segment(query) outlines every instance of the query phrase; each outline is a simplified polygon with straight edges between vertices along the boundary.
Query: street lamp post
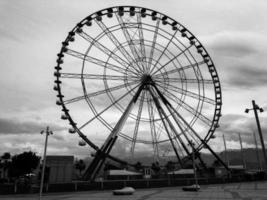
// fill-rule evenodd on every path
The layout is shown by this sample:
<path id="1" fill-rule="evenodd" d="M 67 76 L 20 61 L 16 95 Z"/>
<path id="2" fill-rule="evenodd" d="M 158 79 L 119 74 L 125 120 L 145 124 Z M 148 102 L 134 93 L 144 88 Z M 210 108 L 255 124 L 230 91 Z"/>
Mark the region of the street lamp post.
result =
<path id="1" fill-rule="evenodd" d="M 260 124 L 258 114 L 258 109 L 261 112 L 265 111 L 262 109 L 264 108 L 260 108 L 255 102 L 255 100 L 252 100 L 252 102 L 253 108 L 251 109 L 245 109 L 246 114 L 247 113 L 251 110 L 254 110 L 255 117 L 257 125 L 258 130 L 261 143 L 263 154 L 265 162 L 265 168 L 267 165 L 267 159 L 266 152 L 265 148 L 264 141 L 262 133 Z"/>
<path id="2" fill-rule="evenodd" d="M 196 188 L 198 186 L 198 182 L 196 169 L 195 162 L 195 148 L 194 147 L 195 145 L 191 139 L 189 142 L 189 146 L 191 146 L 192 150 L 192 161 L 194 174 L 195 184 Z"/>
<path id="3" fill-rule="evenodd" d="M 46 134 L 45 141 L 44 151 L 43 158 L 43 164 L 42 169 L 41 180 L 40 187 L 39 200 L 41 200 L 43 188 L 44 177 L 46 162 L 46 153 L 48 140 L 48 136 L 53 134 L 53 133 L 50 129 L 49 131 L 49 126 L 47 126 L 46 130 L 43 130 L 39 133 L 43 134 L 44 133 Z"/>

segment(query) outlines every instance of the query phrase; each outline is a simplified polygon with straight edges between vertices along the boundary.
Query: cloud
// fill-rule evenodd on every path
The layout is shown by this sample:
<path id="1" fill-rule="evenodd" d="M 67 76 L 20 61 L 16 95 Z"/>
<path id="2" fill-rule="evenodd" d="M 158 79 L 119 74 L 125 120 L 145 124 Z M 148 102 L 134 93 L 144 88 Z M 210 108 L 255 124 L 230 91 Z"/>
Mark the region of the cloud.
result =
<path id="1" fill-rule="evenodd" d="M 239 142 L 239 138 L 238 134 L 240 134 L 243 142 L 247 144 L 248 145 L 254 145 L 254 138 L 253 133 L 254 131 L 257 135 L 258 138 L 258 132 L 255 120 L 254 118 L 233 114 L 227 114 L 222 117 L 220 123 L 220 127 L 217 131 L 218 135 L 220 135 L 224 134 L 227 141 L 232 141 Z M 264 117 L 259 120 L 262 122 L 261 125 L 263 135 L 267 134 L 267 128 L 266 117 Z"/>
<path id="2" fill-rule="evenodd" d="M 17 134 L 8 134 L 6 135 L 0 134 L 1 145 L 0 148 L 0 156 L 4 152 L 8 151 L 13 155 L 26 151 L 30 151 L 37 152 L 38 155 L 42 156 L 44 148 L 45 136 L 38 133 L 34 134 L 31 133 L 27 134 L 22 133 L 18 136 Z M 80 157 L 86 157 L 90 155 L 91 148 L 87 146 L 82 147 L 78 145 L 79 137 L 75 134 L 71 135 L 65 131 L 55 131 L 53 135 L 49 136 L 47 150 L 47 155 L 72 155 Z"/>
<path id="3" fill-rule="evenodd" d="M 54 131 L 58 131 L 66 129 L 65 128 L 61 126 L 51 123 L 48 124 L 44 122 L 36 121 L 22 121 L 15 118 L 0 118 L 0 134 L 12 134 L 31 133 L 38 133 L 42 130 L 48 125 L 53 128 Z"/>
<path id="4" fill-rule="evenodd" d="M 262 87 L 266 87 L 267 85 L 267 70 L 266 70 L 263 68 L 260 69 L 256 67 L 252 66 L 239 66 L 232 69 L 232 73 L 228 79 L 228 84 L 239 88 L 249 88 Z"/>
<path id="5" fill-rule="evenodd" d="M 262 36 L 254 33 L 246 32 L 240 32 L 224 31 L 213 35 L 209 37 L 209 41 L 207 43 L 210 48 L 217 54 L 221 56 L 232 57 L 236 58 L 237 57 L 250 56 L 248 55 L 254 54 L 258 52 L 258 48 L 257 43 L 259 43 L 262 37 L 265 41 L 265 38 Z"/>
<path id="6" fill-rule="evenodd" d="M 258 33 L 259 32 L 245 31 L 239 31 L 225 30 L 212 34 L 206 35 L 201 37 L 201 41 L 202 41 L 210 48 L 218 54 L 220 54 L 224 56 L 234 57 L 239 56 L 244 56 L 259 52 L 267 46 L 264 42 L 266 42 L 267 40 L 264 34 Z"/>
<path id="7" fill-rule="evenodd" d="M 254 32 L 242 31 L 222 31 L 212 35 L 208 35 L 202 38 L 205 42 L 214 59 L 217 68 L 221 78 L 223 85 L 227 88 L 253 89 L 256 87 L 261 87 L 266 86 L 267 81 L 267 71 L 264 66 L 267 61 L 266 56 L 267 42 L 266 38 L 263 34 Z"/>
<path id="8" fill-rule="evenodd" d="M 91 6 L 93 1 L 83 0 L 78 3 L 66 3 L 62 1 L 54 2 L 30 0 L 26 2 L 20 2 L 0 1 L 0 16 L 2 20 L 0 32 L 0 38 L 2 46 L 0 55 L 1 65 L 1 110 L 5 117 L 0 118 L 0 130 L 1 144 L 9 143 L 9 147 L 2 145 L 0 151 L 17 148 L 14 152 L 28 147 L 42 149 L 44 138 L 38 133 L 48 125 L 55 130 L 64 130 L 56 122 L 61 112 L 54 106 L 56 98 L 52 88 L 53 82 L 52 71 L 61 42 L 69 31 L 77 22 L 91 13 L 106 7 L 113 6 L 114 3 L 101 0 Z M 222 84 L 227 84 L 235 87 L 252 88 L 259 91 L 256 87 L 262 85 L 266 75 L 263 69 L 267 61 L 264 55 L 267 43 L 265 33 L 266 5 L 265 1 L 254 2 L 250 0 L 231 2 L 219 2 L 203 1 L 201 5 L 192 0 L 182 4 L 173 0 L 168 0 L 169 3 L 158 1 L 139 1 L 140 5 L 160 11 L 180 21 L 190 29 L 197 37 L 201 34 L 208 34 L 208 42 L 204 42 L 215 61 Z M 49 140 L 49 153 L 87 155 L 89 149 L 77 146 L 79 137 L 55 133 Z M 245 117 L 242 122 L 241 117 L 231 117 L 227 115 L 223 120 L 227 137 L 237 139 L 233 131 L 239 130 L 242 134 L 250 136 L 251 132 L 247 131 L 243 133 L 242 127 L 247 128 L 249 122 L 256 132 L 255 120 Z M 240 99 L 247 99 L 242 90 L 236 95 L 223 94 L 225 108 L 232 109 L 230 113 L 235 113 L 243 102 L 233 100 L 234 96 L 240 96 Z M 111 103 L 109 98 L 100 95 L 95 100 L 98 112 Z M 90 137 L 95 130 L 101 132 L 97 138 L 91 137 L 100 141 L 103 135 L 102 130 L 103 125 L 101 123 L 101 130 L 90 127 L 88 133 Z M 70 113 L 76 112 L 78 117 L 86 119 L 79 109 L 70 109 Z M 111 109 L 108 117 L 122 114 L 115 108 L 117 114 Z M 192 15 L 185 15 L 192 10 L 197 11 Z M 126 108 L 128 98 L 121 103 Z M 256 63 L 258 68 L 262 68 L 258 74 L 255 68 Z M 43 119 L 33 119 L 32 115 L 41 117 Z M 13 45 L 18 39 L 22 42 Z M 247 30 L 258 32 L 240 32 Z M 40 122 L 49 120 L 53 123 Z M 231 102 L 227 104 L 227 96 Z M 131 1 L 135 5 L 138 1 Z M 262 123 L 263 129 L 267 125 Z M 60 9 L 61 14 L 57 15 Z M 217 34 L 211 34 L 217 31 Z"/>

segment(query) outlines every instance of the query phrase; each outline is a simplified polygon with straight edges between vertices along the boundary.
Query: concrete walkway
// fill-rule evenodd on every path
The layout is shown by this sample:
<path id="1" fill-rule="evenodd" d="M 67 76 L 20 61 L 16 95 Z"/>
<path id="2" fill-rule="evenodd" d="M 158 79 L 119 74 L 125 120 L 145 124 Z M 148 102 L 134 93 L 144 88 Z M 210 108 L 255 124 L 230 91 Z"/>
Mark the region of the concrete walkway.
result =
<path id="1" fill-rule="evenodd" d="M 114 196 L 111 191 L 93 191 L 83 192 L 61 193 L 54 193 L 46 194 L 41 198 L 44 200 L 95 200 L 118 200 L 147 200 L 151 199 L 156 200 L 191 200 L 195 199 L 200 200 L 222 200 L 226 199 L 245 200 L 267 200 L 267 182 L 253 182 L 241 183 L 210 185 L 202 185 L 200 191 L 196 192 L 188 192 L 182 191 L 182 187 L 173 187 L 150 189 L 137 189 L 133 195 L 121 196 Z M 8 195 L 0 196 L 0 199 L 13 200 L 35 200 L 39 199 L 38 194 L 32 194 L 28 195 Z"/>

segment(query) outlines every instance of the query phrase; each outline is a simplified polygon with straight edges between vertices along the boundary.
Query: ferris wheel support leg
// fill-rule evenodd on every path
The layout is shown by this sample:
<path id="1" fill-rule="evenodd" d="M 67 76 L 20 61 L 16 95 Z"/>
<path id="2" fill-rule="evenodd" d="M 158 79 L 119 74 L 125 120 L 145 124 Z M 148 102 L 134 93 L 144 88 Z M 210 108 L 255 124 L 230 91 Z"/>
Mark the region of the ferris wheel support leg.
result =
<path id="1" fill-rule="evenodd" d="M 175 128 L 174 128 L 172 123 L 168 120 L 170 125 L 172 128 L 172 129 L 176 135 L 183 148 L 189 157 L 190 154 L 189 151 L 184 143 L 177 132 Z M 175 121 L 179 127 L 182 132 L 182 129 L 179 124 L 179 122 L 178 124 L 173 114 L 173 112 L 170 112 L 170 113 Z M 169 111 L 170 111 L 170 110 L 165 101 L 162 97 L 161 100 L 162 98 L 162 101 Z M 161 95 L 160 91 L 158 91 L 156 86 L 154 85 L 156 84 L 152 84 L 156 89 L 159 95 L 161 96 L 162 94 Z M 154 102 L 155 101 L 157 101 L 159 105 L 160 105 L 158 101 L 159 100 L 155 98 Z M 164 117 L 165 115 L 166 119 L 168 119 L 166 113 L 163 111 L 165 113 Z M 153 91 L 150 89 L 151 94 L 153 95 Z M 187 137 L 185 136 L 188 141 L 189 141 Z"/>
<path id="2" fill-rule="evenodd" d="M 160 104 L 158 100 L 154 95 L 152 90 L 150 88 L 149 91 L 154 101 L 159 114 L 162 119 L 163 124 L 168 136 L 174 151 L 179 163 L 180 163 L 182 169 L 183 167 L 184 169 L 183 163 L 179 155 L 175 146 L 172 138 L 170 134 L 165 121 L 164 122 L 164 118 L 166 119 L 169 125 L 173 132 L 175 132 L 175 130 L 171 123 L 168 119 L 168 117 L 163 109 Z"/>
<path id="3" fill-rule="evenodd" d="M 190 129 L 194 134 L 201 142 L 212 154 L 225 168 L 226 170 L 230 171 L 230 169 L 228 167 L 222 160 L 211 148 L 201 137 L 197 134 L 193 128 L 189 126 L 189 125 L 179 114 L 175 109 L 174 110 L 170 104 L 169 104 L 174 112 L 176 112 L 176 113 Z"/>
<path id="4" fill-rule="evenodd" d="M 230 169 L 228 167 L 222 160 L 211 148 L 200 136 L 196 133 L 194 129 L 190 126 L 189 125 L 179 114 L 171 105 L 172 104 L 168 103 L 169 105 L 172 109 L 190 129 L 194 134 L 201 142 L 212 154 L 225 168 L 225 169 L 229 171 Z"/>
<path id="5" fill-rule="evenodd" d="M 184 136 L 188 142 L 190 146 L 194 152 L 195 156 L 195 160 L 196 159 L 198 158 L 202 166 L 206 169 L 207 169 L 207 167 L 203 160 L 202 159 L 200 153 L 197 152 L 195 148 L 191 143 L 189 138 L 188 137 L 185 133 L 182 127 L 181 126 L 179 121 L 175 112 L 172 112 L 171 108 L 167 105 L 169 104 L 164 105 L 166 106 L 168 110 L 171 114 L 176 123 Z M 197 167 L 199 168 L 198 165 Z"/>
<path id="6" fill-rule="evenodd" d="M 107 151 L 107 148 L 111 145 L 109 144 L 113 141 L 111 139 L 106 146 L 102 146 L 102 148 L 98 150 L 97 151 L 94 158 L 89 166 L 86 171 L 83 178 L 86 180 L 92 180 L 93 177 L 95 177 L 96 173 L 98 170 L 100 162 L 105 156 L 105 151 Z"/>
<path id="7" fill-rule="evenodd" d="M 200 162 L 200 163 L 206 171 L 207 168 L 207 165 L 206 164 L 201 157 L 200 151 L 198 154 L 195 154 Z M 195 150 L 195 152 L 196 152 L 196 151 Z"/>
<path id="8" fill-rule="evenodd" d="M 92 180 L 94 180 L 102 168 L 103 164 L 104 164 L 107 157 L 107 154 L 108 156 L 110 152 L 117 139 L 118 136 L 115 136 L 109 144 L 109 146 L 107 148 L 106 152 L 103 152 L 101 158 L 98 163 L 97 167 L 95 168 L 94 172 L 91 177 Z"/>
<path id="9" fill-rule="evenodd" d="M 140 94 L 144 87 L 144 84 L 140 84 L 142 85 L 138 88 L 138 90 L 128 105 L 126 109 L 122 115 L 112 131 L 102 146 L 100 150 L 98 150 L 92 162 L 86 171 L 84 178 L 93 181 L 102 167 L 104 163 L 106 158 L 109 154 L 111 150 L 117 139 L 118 134 L 121 130 L 127 119 L 130 113 Z"/>
<path id="10" fill-rule="evenodd" d="M 230 171 L 230 169 L 228 167 L 222 160 L 211 148 L 196 132 L 187 122 L 173 107 L 170 103 L 161 93 L 158 89 L 154 83 L 153 85 L 160 97 L 163 102 L 166 106 L 167 107 L 169 107 L 186 125 L 193 133 L 201 142 L 212 154 L 225 168 L 226 170 Z"/>

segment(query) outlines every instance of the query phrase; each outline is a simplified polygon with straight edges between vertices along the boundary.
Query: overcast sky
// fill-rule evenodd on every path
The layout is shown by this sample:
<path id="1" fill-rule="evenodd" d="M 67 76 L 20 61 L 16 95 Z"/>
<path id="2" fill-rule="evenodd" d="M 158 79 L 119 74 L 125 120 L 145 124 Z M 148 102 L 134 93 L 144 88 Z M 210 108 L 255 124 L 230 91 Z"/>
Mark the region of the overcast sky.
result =
<path id="1" fill-rule="evenodd" d="M 220 127 L 216 133 L 218 137 L 210 143 L 216 151 L 222 151 L 221 137 L 224 132 L 229 148 L 239 148 L 237 133 L 241 133 L 245 147 L 253 147 L 253 141 L 252 132 L 257 130 L 252 111 L 248 114 L 244 113 L 245 108 L 252 108 L 251 100 L 255 99 L 257 104 L 264 108 L 265 112 L 259 114 L 264 136 L 267 142 L 267 36 L 267 0 L 226 0 L 222 1 L 208 0 L 123 0 L 112 1 L 106 0 L 56 0 L 0 0 L 0 87 L 0 155 L 6 151 L 16 154 L 30 149 L 41 155 L 44 136 L 38 133 L 48 125 L 53 129 L 54 135 L 49 138 L 48 154 L 72 154 L 82 156 L 88 155 L 89 149 L 77 146 L 79 139 L 76 135 L 68 135 L 68 124 L 60 120 L 61 111 L 59 107 L 55 105 L 56 94 L 53 90 L 53 73 L 61 43 L 65 38 L 70 30 L 81 20 L 90 14 L 104 8 L 119 5 L 133 5 L 147 7 L 161 12 L 175 19 L 186 27 L 199 39 L 209 52 L 214 62 L 219 75 L 222 87 L 223 100 L 222 117 L 220 121 Z"/>

